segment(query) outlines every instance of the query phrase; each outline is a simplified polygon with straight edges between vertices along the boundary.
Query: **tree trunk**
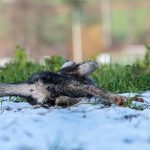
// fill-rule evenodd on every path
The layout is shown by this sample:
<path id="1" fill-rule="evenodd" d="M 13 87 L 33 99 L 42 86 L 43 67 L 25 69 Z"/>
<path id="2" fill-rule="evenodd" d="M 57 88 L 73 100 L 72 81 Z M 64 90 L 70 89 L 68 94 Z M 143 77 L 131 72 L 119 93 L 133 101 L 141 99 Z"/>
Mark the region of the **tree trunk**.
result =
<path id="1" fill-rule="evenodd" d="M 82 53 L 82 46 L 81 42 L 82 44 L 81 37 L 81 12 L 78 8 L 74 8 L 72 13 L 73 17 L 72 15 L 73 19 L 72 24 L 72 35 L 73 51 L 73 57 L 74 61 L 79 62 L 81 62 L 83 58 Z"/>
<path id="2" fill-rule="evenodd" d="M 101 12 L 102 27 L 103 37 L 103 41 L 104 49 L 108 49 L 110 48 L 112 44 L 111 29 L 111 11 L 110 0 L 100 0 Z"/>

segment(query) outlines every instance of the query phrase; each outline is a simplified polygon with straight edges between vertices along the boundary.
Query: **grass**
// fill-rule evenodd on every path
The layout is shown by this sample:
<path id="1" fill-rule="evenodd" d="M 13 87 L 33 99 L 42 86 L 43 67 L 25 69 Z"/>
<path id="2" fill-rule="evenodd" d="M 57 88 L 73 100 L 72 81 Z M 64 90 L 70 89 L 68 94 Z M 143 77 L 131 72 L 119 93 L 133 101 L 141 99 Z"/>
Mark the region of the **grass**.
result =
<path id="1" fill-rule="evenodd" d="M 103 88 L 115 93 L 134 92 L 138 92 L 138 93 L 143 91 L 150 90 L 150 47 L 148 46 L 146 46 L 147 50 L 147 52 L 143 60 L 142 61 L 138 61 L 132 65 L 128 65 L 126 66 L 119 64 L 102 65 L 93 73 L 92 78 L 99 87 L 103 87 Z"/>
<path id="2" fill-rule="evenodd" d="M 138 92 L 148 90 L 150 90 L 150 72 L 146 70 L 138 64 L 124 66 L 117 64 L 112 65 L 112 64 L 110 65 L 104 65 L 99 68 L 98 69 L 92 76 L 92 78 L 99 87 L 102 87 L 108 90 L 116 93 L 133 92 Z"/>
<path id="3" fill-rule="evenodd" d="M 98 87 L 101 87 L 105 89 L 114 93 L 136 92 L 141 93 L 139 92 L 150 90 L 150 47 L 146 45 L 147 51 L 145 57 L 142 61 L 138 61 L 134 64 L 125 66 L 120 64 L 116 64 L 102 65 L 91 75 L 91 79 L 96 83 Z M 65 61 L 62 57 L 58 56 L 53 56 L 50 58 L 45 59 L 44 63 L 42 64 L 36 63 L 31 61 L 27 56 L 24 49 L 17 47 L 16 50 L 14 60 L 10 63 L 5 66 L 0 68 L 0 82 L 19 82 L 28 79 L 28 78 L 32 73 L 45 70 L 52 71 L 57 71 Z"/>
<path id="4" fill-rule="evenodd" d="M 31 61 L 31 59 L 26 56 L 25 50 L 19 47 L 17 47 L 15 54 L 14 60 L 10 63 L 5 66 L 0 68 L 0 82 L 19 82 L 28 79 L 28 78 L 31 74 L 35 72 L 48 70 L 50 71 L 54 71 L 58 70 L 65 61 L 62 57 L 58 56 L 53 56 L 50 58 L 45 59 L 44 63 L 42 64 L 36 63 Z"/>

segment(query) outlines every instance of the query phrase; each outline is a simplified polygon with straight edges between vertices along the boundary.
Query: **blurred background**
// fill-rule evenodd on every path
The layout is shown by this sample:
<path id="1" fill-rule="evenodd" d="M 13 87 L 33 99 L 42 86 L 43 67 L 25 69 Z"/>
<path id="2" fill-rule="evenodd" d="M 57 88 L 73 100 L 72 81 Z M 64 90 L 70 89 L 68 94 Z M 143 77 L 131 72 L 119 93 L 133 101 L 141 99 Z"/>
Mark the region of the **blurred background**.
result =
<path id="1" fill-rule="evenodd" d="M 107 63 L 112 60 L 128 62 L 132 62 L 136 59 L 139 59 L 143 57 L 145 53 L 145 49 L 144 45 L 150 43 L 150 0 L 0 0 L 0 61 L 2 62 L 9 61 L 13 56 L 16 45 L 19 45 L 25 49 L 26 49 L 28 55 L 38 61 L 48 56 L 56 55 L 60 55 L 67 59 L 72 59 L 76 61 L 80 61 L 85 59 L 96 58 L 98 62 Z"/>

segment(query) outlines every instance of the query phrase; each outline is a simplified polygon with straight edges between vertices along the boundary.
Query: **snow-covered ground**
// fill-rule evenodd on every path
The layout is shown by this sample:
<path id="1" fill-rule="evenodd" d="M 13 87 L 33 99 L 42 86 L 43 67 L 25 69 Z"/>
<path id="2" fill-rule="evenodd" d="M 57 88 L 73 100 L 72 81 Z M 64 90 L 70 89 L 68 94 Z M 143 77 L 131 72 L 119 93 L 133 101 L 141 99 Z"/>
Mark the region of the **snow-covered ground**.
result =
<path id="1" fill-rule="evenodd" d="M 53 108 L 47 109 L 41 108 L 33 109 L 33 107 L 27 103 L 17 103 L 5 101 L 2 105 L 0 117 L 0 150 L 111 150 L 128 150 L 150 150 L 150 109 L 146 109 L 142 111 L 134 110 L 133 109 L 114 106 L 108 107 L 106 108 L 101 105 L 82 104 L 74 107 L 64 109 L 60 108 Z M 150 91 L 142 94 L 143 100 L 150 102 Z"/>

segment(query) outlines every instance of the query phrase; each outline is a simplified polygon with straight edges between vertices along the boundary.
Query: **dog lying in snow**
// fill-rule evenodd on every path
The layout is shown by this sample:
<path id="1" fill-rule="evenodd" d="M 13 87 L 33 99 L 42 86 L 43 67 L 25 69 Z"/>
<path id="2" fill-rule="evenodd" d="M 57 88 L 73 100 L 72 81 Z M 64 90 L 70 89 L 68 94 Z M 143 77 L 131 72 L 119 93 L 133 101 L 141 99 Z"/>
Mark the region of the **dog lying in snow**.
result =
<path id="1" fill-rule="evenodd" d="M 109 105 L 111 104 L 120 105 L 118 106 L 123 105 L 127 97 L 122 96 L 114 94 L 111 93 L 101 88 L 96 87 L 90 79 L 88 78 L 90 74 L 96 70 L 98 66 L 96 65 L 98 64 L 93 61 L 87 61 L 80 63 L 76 64 L 76 63 L 69 61 L 71 62 L 66 62 L 62 67 L 57 73 L 51 72 L 46 71 L 33 74 L 27 81 L 20 83 L 12 83 L 8 84 L 2 83 L 0 85 L 0 96 L 19 96 L 27 99 L 28 102 L 33 105 L 37 105 L 38 104 L 42 106 L 46 105 L 49 106 L 59 105 L 60 106 L 68 106 L 76 104 L 81 101 L 82 98 L 86 97 L 90 98 L 91 97 L 96 96 L 100 97 L 100 101 L 104 103 Z M 144 101 L 140 98 L 136 98 L 132 100 L 140 101 Z"/>

